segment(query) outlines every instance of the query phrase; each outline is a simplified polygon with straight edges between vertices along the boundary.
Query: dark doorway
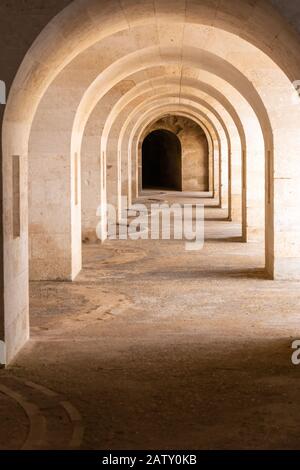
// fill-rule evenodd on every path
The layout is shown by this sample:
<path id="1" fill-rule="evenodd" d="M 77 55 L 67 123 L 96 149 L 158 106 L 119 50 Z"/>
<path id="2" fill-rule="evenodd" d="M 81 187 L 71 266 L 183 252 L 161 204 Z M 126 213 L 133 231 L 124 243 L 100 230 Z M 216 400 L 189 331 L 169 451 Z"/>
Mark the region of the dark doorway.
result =
<path id="1" fill-rule="evenodd" d="M 172 132 L 165 130 L 157 130 L 150 133 L 144 140 L 142 148 L 142 183 L 143 189 L 149 188 L 170 189 L 180 191 L 182 190 L 182 153 L 181 144 L 177 136 Z"/>

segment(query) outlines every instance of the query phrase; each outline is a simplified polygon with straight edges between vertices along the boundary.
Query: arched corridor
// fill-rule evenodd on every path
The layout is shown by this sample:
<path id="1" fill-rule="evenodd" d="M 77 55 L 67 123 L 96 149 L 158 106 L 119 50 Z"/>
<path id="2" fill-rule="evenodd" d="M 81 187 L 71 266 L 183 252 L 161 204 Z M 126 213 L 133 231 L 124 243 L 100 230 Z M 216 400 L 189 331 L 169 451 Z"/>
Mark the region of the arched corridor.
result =
<path id="1" fill-rule="evenodd" d="M 0 359 L 0 422 L 6 406 L 11 412 L 11 434 L 0 430 L 0 447 L 60 448 L 59 441 L 40 420 L 41 438 L 30 444 L 31 432 L 12 440 L 17 420 L 23 430 L 31 428 L 17 408 L 35 404 L 50 422 L 53 408 L 63 447 L 95 449 L 165 448 L 184 449 L 283 448 L 298 447 L 299 398 L 294 390 L 298 372 L 291 362 L 291 344 L 297 337 L 299 315 L 300 247 L 300 141 L 299 137 L 300 101 L 296 86 L 300 77 L 299 8 L 288 1 L 208 0 L 53 0 L 48 4 L 29 0 L 21 9 L 6 1 L 0 7 L 0 34 L 3 44 L 0 79 L 7 97 L 0 100 L 1 124 L 2 189 Z M 22 39 L 16 33 L 22 24 Z"/>

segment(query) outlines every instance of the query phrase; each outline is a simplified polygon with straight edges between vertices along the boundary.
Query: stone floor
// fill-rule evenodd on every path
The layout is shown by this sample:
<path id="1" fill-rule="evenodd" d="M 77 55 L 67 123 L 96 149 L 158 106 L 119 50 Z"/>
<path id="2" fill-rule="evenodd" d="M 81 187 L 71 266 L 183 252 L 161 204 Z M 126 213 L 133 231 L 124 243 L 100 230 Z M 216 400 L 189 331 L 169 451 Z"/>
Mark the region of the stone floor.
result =
<path id="1" fill-rule="evenodd" d="M 104 245 L 84 245 L 84 268 L 75 283 L 31 283 L 31 340 L 8 369 L 0 371 L 0 448 L 159 449 L 300 449 L 300 368 L 291 364 L 291 342 L 300 337 L 300 296 L 299 283 L 269 281 L 264 278 L 263 252 L 260 246 L 239 243 L 240 228 L 226 221 L 224 212 L 211 208 L 207 212 L 206 233 L 207 241 L 203 250 L 198 252 L 187 252 L 182 241 L 109 241 Z"/>

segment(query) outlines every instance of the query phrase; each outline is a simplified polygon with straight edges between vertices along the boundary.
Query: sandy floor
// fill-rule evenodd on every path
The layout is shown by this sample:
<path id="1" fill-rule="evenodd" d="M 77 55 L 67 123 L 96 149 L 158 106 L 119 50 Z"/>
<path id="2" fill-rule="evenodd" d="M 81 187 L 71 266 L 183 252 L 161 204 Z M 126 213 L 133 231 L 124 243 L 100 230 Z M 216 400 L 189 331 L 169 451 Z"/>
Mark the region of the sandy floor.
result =
<path id="1" fill-rule="evenodd" d="M 300 283 L 275 282 L 264 279 L 262 250 L 259 246 L 239 243 L 240 229 L 226 221 L 207 221 L 206 226 L 207 243 L 201 252 L 187 252 L 180 241 L 110 241 L 103 245 L 88 245 L 84 247 L 84 268 L 75 283 L 31 283 L 31 340 L 8 370 L 0 372 L 0 448 L 36 447 L 40 448 L 129 449 L 257 449 L 300 448 L 300 368 L 291 364 L 291 342 L 300 337 Z M 224 214 L 216 209 L 209 209 L 207 216 L 223 218 Z M 28 404 L 35 405 L 35 409 L 28 410 Z"/>

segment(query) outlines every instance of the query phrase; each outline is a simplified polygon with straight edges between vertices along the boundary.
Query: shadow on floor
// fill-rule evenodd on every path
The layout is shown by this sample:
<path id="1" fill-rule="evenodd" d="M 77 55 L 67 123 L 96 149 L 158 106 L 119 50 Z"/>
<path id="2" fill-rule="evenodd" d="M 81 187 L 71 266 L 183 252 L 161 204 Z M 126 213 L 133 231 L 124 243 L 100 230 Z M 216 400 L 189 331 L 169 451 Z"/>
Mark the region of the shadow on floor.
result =
<path id="1" fill-rule="evenodd" d="M 10 375 L 16 374 L 54 389 L 63 394 L 76 405 L 83 417 L 85 430 L 83 448 L 88 449 L 265 449 L 299 449 L 299 425 L 300 413 L 298 388 L 299 382 L 299 373 L 291 364 L 290 338 L 273 339 L 269 337 L 246 338 L 239 332 L 228 334 L 228 328 L 220 329 L 217 335 L 194 334 L 183 331 L 171 335 L 165 333 L 165 325 L 150 336 L 135 332 L 134 336 L 115 331 L 105 333 L 100 342 L 95 338 L 83 342 L 76 338 L 47 343 L 32 345 L 19 358 L 16 365 L 9 370 Z"/>

